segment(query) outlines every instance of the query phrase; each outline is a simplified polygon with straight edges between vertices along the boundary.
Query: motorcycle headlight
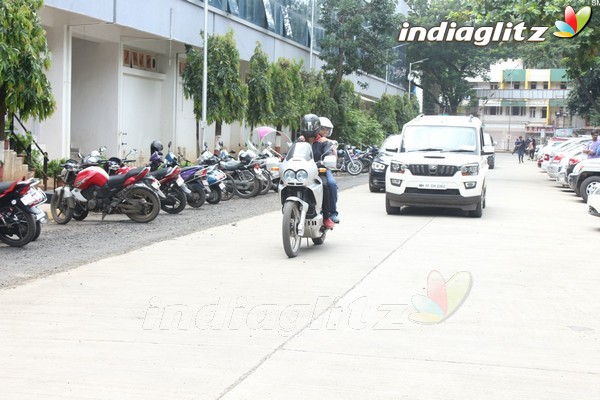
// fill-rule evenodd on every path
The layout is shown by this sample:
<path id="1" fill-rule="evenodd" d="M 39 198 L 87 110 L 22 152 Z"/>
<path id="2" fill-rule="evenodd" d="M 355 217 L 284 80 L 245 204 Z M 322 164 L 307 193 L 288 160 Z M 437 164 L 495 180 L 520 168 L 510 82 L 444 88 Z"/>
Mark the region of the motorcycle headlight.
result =
<path id="1" fill-rule="evenodd" d="M 476 164 L 467 164 L 462 166 L 461 168 L 461 172 L 463 176 L 471 176 L 478 175 L 479 169 L 479 164 L 474 163 Z"/>
<path id="2" fill-rule="evenodd" d="M 289 169 L 285 171 L 283 175 L 283 179 L 286 181 L 292 181 L 296 179 L 296 175 L 295 171 Z"/>
<path id="3" fill-rule="evenodd" d="M 303 183 L 307 180 L 308 176 L 308 172 L 304 170 L 300 170 L 296 172 L 296 178 L 299 183 Z"/>

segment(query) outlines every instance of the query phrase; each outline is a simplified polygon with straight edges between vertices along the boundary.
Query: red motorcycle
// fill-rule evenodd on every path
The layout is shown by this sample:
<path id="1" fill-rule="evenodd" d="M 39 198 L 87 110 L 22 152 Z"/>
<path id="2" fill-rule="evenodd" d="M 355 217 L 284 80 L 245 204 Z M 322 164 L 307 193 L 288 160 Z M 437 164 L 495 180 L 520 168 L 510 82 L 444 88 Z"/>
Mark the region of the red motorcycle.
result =
<path id="1" fill-rule="evenodd" d="M 32 179 L 0 183 L 0 241 L 14 247 L 21 247 L 38 238 L 41 232 L 41 223 L 46 222 L 46 214 L 36 206 L 46 201 L 46 197 L 45 193 L 35 186 L 39 181 Z"/>
<path id="2" fill-rule="evenodd" d="M 65 186 L 57 189 L 52 197 L 51 206 L 51 212 L 56 222 L 60 224 L 66 224 L 72 219 L 73 213 L 82 210 L 96 212 L 102 212 L 102 220 L 108 214 L 126 214 L 132 221 L 146 223 L 154 220 L 160 211 L 160 200 L 157 194 L 141 181 L 149 173 L 150 167 L 134 168 L 124 174 L 111 176 L 102 168 L 94 166 L 78 171 L 72 163 L 67 162 L 63 171 Z"/>

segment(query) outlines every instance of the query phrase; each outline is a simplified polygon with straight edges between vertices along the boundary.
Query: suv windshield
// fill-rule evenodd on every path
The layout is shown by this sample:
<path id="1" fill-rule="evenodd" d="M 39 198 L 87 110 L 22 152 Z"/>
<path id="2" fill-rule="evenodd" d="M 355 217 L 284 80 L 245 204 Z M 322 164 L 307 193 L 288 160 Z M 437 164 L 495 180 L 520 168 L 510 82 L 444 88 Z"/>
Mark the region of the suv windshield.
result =
<path id="1" fill-rule="evenodd" d="M 469 127 L 439 126 L 406 126 L 403 135 L 403 140 L 401 152 L 422 151 L 462 152 L 475 154 L 477 147 L 477 133 L 476 129 Z"/>

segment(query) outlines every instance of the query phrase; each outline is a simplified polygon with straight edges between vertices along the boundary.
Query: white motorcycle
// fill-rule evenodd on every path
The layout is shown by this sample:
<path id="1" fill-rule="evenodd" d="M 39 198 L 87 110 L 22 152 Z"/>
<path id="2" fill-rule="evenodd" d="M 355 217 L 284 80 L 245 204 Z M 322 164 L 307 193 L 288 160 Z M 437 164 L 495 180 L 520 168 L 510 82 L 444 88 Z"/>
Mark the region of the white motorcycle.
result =
<path id="1" fill-rule="evenodd" d="M 335 168 L 335 155 L 325 157 L 320 166 L 313 160 L 313 154 L 311 145 L 305 142 L 297 142 L 292 145 L 280 167 L 281 178 L 279 185 L 279 195 L 283 208 L 282 233 L 283 245 L 286 255 L 291 258 L 296 257 L 299 251 L 302 238 L 310 238 L 316 246 L 323 244 L 328 230 L 323 223 L 322 207 L 323 201 L 323 183 L 320 174 L 325 172 L 327 168 Z"/>

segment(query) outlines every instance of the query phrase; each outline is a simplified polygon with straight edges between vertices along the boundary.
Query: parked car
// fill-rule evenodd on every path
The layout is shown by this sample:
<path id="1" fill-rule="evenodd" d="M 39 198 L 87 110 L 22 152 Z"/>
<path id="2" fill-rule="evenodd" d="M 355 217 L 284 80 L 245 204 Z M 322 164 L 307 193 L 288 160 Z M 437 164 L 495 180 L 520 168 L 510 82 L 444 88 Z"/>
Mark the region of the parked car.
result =
<path id="1" fill-rule="evenodd" d="M 587 199 L 588 211 L 589 214 L 598 217 L 600 217 L 600 189 L 597 189 L 591 193 L 590 194 Z"/>
<path id="2" fill-rule="evenodd" d="M 385 176 L 392 154 L 397 152 L 400 144 L 401 134 L 395 134 L 387 137 L 382 144 L 378 153 L 371 164 L 371 167 L 369 173 L 369 190 L 372 192 L 379 192 L 385 189 Z"/>
<path id="3" fill-rule="evenodd" d="M 569 186 L 574 190 L 577 195 L 581 197 L 585 201 L 587 201 L 589 195 L 597 189 L 600 185 L 600 158 L 596 158 L 592 159 L 587 159 L 583 160 L 576 165 L 572 173 L 568 177 Z"/>
<path id="4" fill-rule="evenodd" d="M 576 165 L 582 160 L 587 158 L 587 154 L 584 154 L 581 150 L 580 152 L 569 157 L 564 168 L 559 169 L 556 180 L 561 186 L 565 187 L 569 187 L 568 177 L 573 171 Z"/>
<path id="5" fill-rule="evenodd" d="M 540 166 L 543 171 L 547 172 L 547 168 L 551 160 L 556 154 L 559 151 L 561 151 L 576 142 L 582 142 L 589 141 L 589 139 L 583 138 L 573 138 L 565 140 L 555 140 L 549 141 L 548 145 L 544 149 L 542 153 L 542 158 Z"/>
<path id="6" fill-rule="evenodd" d="M 561 169 L 566 168 L 569 159 L 578 154 L 584 154 L 582 153 L 585 143 L 590 139 L 579 139 L 579 138 L 571 141 L 567 144 L 558 148 L 550 154 L 549 161 L 546 170 L 550 179 L 556 179 Z"/>
<path id="7" fill-rule="evenodd" d="M 489 169 L 494 169 L 495 167 L 495 147 L 496 143 L 493 139 L 488 133 L 484 133 L 484 144 L 485 146 L 489 146 L 492 151 L 492 153 L 487 156 L 487 160 Z"/>

